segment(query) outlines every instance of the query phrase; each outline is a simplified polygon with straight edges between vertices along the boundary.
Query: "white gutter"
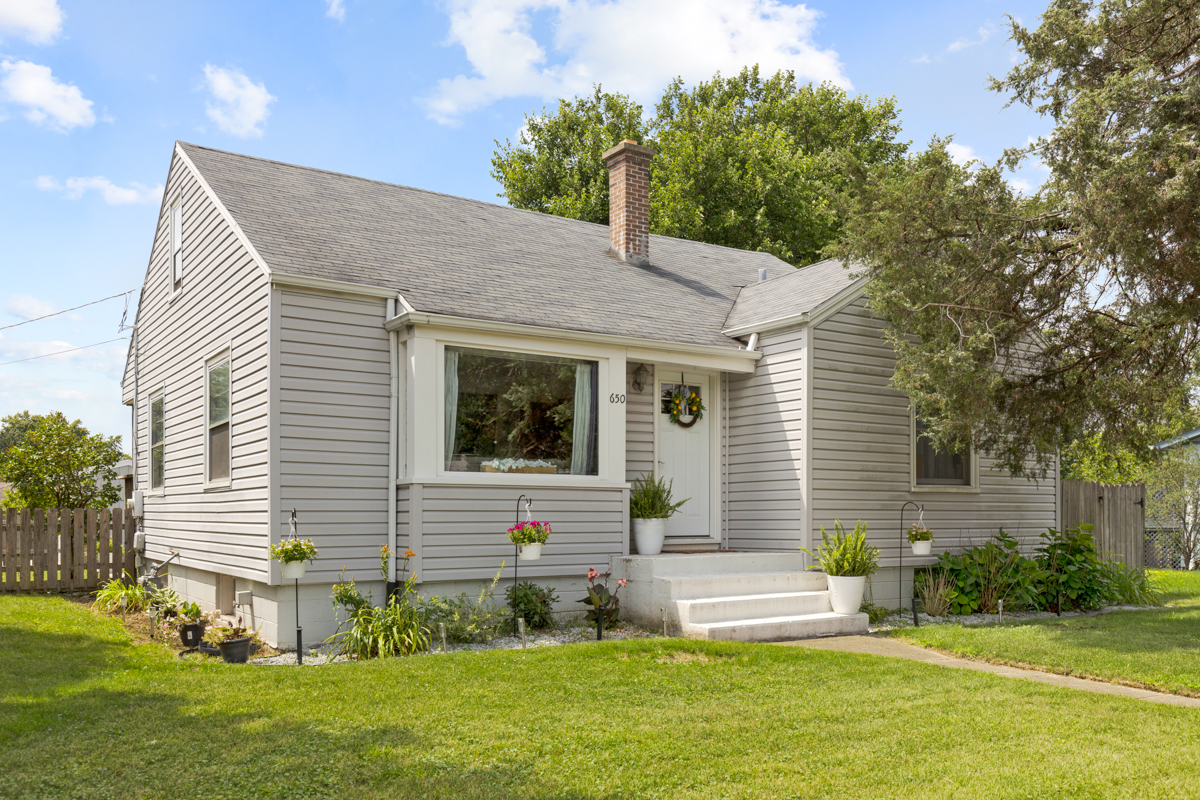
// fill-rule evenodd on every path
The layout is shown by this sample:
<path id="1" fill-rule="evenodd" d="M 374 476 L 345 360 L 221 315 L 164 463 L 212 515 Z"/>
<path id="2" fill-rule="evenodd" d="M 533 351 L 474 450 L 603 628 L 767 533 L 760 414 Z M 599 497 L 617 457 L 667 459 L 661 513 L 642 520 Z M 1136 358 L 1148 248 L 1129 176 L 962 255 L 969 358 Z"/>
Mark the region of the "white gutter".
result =
<path id="1" fill-rule="evenodd" d="M 396 556 L 397 540 L 397 476 L 398 433 L 399 423 L 397 386 L 398 382 L 398 332 L 393 329 L 388 331 L 389 339 L 390 392 L 388 486 L 388 502 L 387 517 L 388 521 L 387 544 L 389 551 L 387 582 L 396 582 L 397 564 Z M 387 301 L 387 316 L 388 320 L 395 316 L 397 301 L 394 297 Z"/>

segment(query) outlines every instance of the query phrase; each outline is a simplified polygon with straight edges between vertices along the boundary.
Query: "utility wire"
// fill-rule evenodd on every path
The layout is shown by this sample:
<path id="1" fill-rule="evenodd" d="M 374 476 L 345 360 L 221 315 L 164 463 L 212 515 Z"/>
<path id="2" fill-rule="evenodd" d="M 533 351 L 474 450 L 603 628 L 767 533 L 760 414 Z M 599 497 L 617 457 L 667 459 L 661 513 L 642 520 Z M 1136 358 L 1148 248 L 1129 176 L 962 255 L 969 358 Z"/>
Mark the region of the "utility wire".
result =
<path id="1" fill-rule="evenodd" d="M 117 338 L 88 345 L 47 354 L 36 356 L 26 358 L 8 362 L 0 363 L 0 366 L 6 366 L 12 364 L 19 363 L 78 351 L 122 340 L 126 340 L 129 337 L 117 337 Z"/>
<path id="2" fill-rule="evenodd" d="M 126 292 L 114 295 L 67 309 L 6 326 L 0 327 L 0 331 L 17 327 L 22 325 L 56 316 L 119 297 L 132 295 L 132 290 Z"/>

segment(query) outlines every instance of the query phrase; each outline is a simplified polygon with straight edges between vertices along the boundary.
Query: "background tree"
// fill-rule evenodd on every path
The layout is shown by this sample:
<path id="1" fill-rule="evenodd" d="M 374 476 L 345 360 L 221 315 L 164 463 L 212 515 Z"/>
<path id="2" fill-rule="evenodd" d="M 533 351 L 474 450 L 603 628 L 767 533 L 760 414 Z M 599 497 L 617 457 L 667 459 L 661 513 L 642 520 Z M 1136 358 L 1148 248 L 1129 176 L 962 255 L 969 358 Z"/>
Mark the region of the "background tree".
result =
<path id="1" fill-rule="evenodd" d="M 92 507 L 99 508 L 108 507 L 119 500 L 122 491 L 112 483 L 117 477 L 114 465 L 124 457 L 120 448 L 121 436 L 107 437 L 100 434 L 91 434 L 78 421 L 70 422 L 58 411 L 41 418 L 36 427 L 27 432 L 22 443 L 11 447 L 0 456 L 0 474 L 13 484 L 13 491 L 5 499 L 5 506 L 79 508 Z"/>
<path id="2" fill-rule="evenodd" d="M 909 156 L 899 167 L 846 165 L 858 176 L 855 195 L 845 197 L 846 237 L 829 252 L 857 261 L 873 279 L 868 290 L 874 309 L 885 318 L 899 358 L 894 384 L 912 397 L 939 447 L 963 447 L 971 437 L 1016 474 L 1041 471 L 1057 450 L 1082 433 L 1098 433 L 1106 445 L 1143 453 L 1172 411 L 1184 405 L 1200 347 L 1200 227 L 1196 221 L 1200 187 L 1200 1 L 1054 0 L 1032 32 L 1012 21 L 1010 34 L 1027 59 L 992 87 L 1053 120 L 1053 133 L 991 165 L 956 166 L 939 138 L 923 153 Z M 1005 181 L 1005 173 L 1036 157 L 1050 170 L 1046 184 L 1033 195 L 1019 194 Z"/>
<path id="3" fill-rule="evenodd" d="M 1156 527 L 1172 536 L 1181 556 L 1184 569 L 1195 569 L 1200 558 L 1200 451 L 1194 446 L 1187 446 L 1168 453 L 1161 462 L 1143 473 L 1146 484 L 1146 513 L 1147 527 Z"/>
<path id="4" fill-rule="evenodd" d="M 600 154 L 628 137 L 659 151 L 651 166 L 651 232 L 745 249 L 766 251 L 799 266 L 819 259 L 822 248 L 837 236 L 842 224 L 830 200 L 848 186 L 840 161 L 847 156 L 865 164 L 895 163 L 907 148 L 894 140 L 900 129 L 893 99 L 852 98 L 833 85 L 798 85 L 790 70 L 763 79 L 755 66 L 731 78 L 716 77 L 689 90 L 677 78 L 665 91 L 651 120 L 643 119 L 643 109 L 624 95 L 605 93 L 597 86 L 592 97 L 560 101 L 557 111 L 528 115 L 519 143 L 497 143 L 492 174 L 504 189 L 502 194 L 512 206 L 608 224 L 608 172 Z"/>
<path id="5" fill-rule="evenodd" d="M 21 412 L 0 418 L 0 454 L 4 453 L 10 447 L 21 443 L 28 432 L 34 428 L 44 418 L 40 415 L 32 415 L 26 410 Z"/>

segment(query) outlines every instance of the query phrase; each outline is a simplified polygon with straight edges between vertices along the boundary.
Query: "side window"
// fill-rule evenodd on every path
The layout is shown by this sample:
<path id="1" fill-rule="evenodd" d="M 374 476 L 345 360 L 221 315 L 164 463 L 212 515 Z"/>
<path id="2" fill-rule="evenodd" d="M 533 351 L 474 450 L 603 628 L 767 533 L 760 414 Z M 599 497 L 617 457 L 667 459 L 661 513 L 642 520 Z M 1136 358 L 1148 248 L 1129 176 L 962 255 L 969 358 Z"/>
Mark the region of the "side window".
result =
<path id="1" fill-rule="evenodd" d="M 161 394 L 156 397 L 152 398 L 150 406 L 150 465 L 149 472 L 151 489 L 161 489 L 164 484 L 164 398 Z"/>
<path id="2" fill-rule="evenodd" d="M 914 469 L 914 486 L 944 487 L 949 486 L 968 487 L 972 486 L 972 451 L 968 448 L 964 453 L 957 453 L 938 451 L 925 433 L 929 427 L 919 418 L 915 418 L 913 427 Z"/>
<path id="3" fill-rule="evenodd" d="M 170 271 L 171 291 L 175 292 L 182 288 L 183 267 L 182 260 L 183 249 L 182 224 L 182 197 L 177 195 L 172 203 L 169 213 L 170 245 Z"/>
<path id="4" fill-rule="evenodd" d="M 208 482 L 226 482 L 230 479 L 231 463 L 231 414 L 230 391 L 230 356 L 225 354 L 209 362 L 206 369 L 207 386 L 206 395 L 206 469 Z"/>

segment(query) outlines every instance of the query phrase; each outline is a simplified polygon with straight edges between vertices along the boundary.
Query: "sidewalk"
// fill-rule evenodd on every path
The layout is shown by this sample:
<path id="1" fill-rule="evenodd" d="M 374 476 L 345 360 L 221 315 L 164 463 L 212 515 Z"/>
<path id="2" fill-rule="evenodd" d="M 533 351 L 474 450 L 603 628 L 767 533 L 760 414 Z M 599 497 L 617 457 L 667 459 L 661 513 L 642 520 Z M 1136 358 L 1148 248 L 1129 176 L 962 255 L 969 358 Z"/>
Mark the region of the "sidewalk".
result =
<path id="1" fill-rule="evenodd" d="M 823 650 L 857 653 L 907 659 L 945 667 L 986 672 L 1010 678 L 1023 679 L 1095 693 L 1112 695 L 1177 706 L 1200 708 L 1200 699 L 1130 687 L 1111 683 L 975 661 L 949 656 L 884 637 L 869 635 L 859 635 L 799 640 L 779 643 L 784 646 L 797 646 Z"/>

